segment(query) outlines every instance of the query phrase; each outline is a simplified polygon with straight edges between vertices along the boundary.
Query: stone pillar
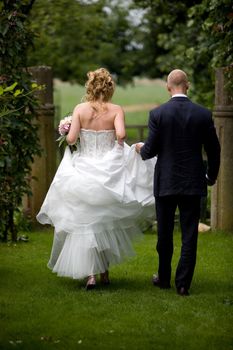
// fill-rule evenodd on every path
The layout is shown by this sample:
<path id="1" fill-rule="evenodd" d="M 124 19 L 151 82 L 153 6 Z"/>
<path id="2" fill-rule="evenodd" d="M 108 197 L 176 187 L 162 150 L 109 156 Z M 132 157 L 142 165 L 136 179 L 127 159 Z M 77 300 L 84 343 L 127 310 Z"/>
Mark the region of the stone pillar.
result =
<path id="1" fill-rule="evenodd" d="M 216 185 L 212 188 L 211 197 L 211 225 L 213 229 L 233 230 L 233 95 L 231 90 L 226 88 L 226 77 L 224 73 L 225 69 L 223 68 L 216 69 L 215 98 L 215 105 L 213 115 L 221 147 L 221 162 L 219 174 Z"/>
<path id="2" fill-rule="evenodd" d="M 56 147 L 54 133 L 54 116 L 53 93 L 52 68 L 45 66 L 40 66 L 36 67 L 30 67 L 28 71 L 32 74 L 32 78 L 40 85 L 44 85 L 46 89 L 36 92 L 39 100 L 39 107 L 37 110 L 39 128 L 38 132 L 40 141 L 42 148 L 42 153 L 41 157 L 35 157 L 32 167 L 32 175 L 38 179 L 31 181 L 31 186 L 32 196 L 27 196 L 23 202 L 25 211 L 31 216 L 32 221 L 36 221 L 35 218 L 43 202 L 56 170 Z"/>

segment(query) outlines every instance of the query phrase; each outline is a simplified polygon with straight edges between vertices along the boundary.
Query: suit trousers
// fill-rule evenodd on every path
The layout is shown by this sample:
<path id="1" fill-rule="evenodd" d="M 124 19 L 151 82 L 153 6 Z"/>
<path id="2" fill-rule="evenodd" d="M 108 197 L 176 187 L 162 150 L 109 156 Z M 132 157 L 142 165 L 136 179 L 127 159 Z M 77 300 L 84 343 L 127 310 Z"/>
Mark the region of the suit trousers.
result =
<path id="1" fill-rule="evenodd" d="M 197 241 L 198 235 L 198 226 L 200 215 L 200 204 L 201 196 L 191 195 L 172 195 L 170 196 L 156 197 L 156 210 L 158 226 L 158 233 L 157 250 L 159 257 L 159 264 L 158 273 L 161 283 L 165 285 L 170 284 L 171 274 L 171 264 L 173 252 L 173 236 L 175 213 L 177 207 L 178 207 L 180 216 L 180 223 L 182 238 L 182 242 L 180 258 L 177 266 L 175 279 L 176 289 L 184 287 L 188 290 L 191 284 L 192 279 L 196 262 Z"/>

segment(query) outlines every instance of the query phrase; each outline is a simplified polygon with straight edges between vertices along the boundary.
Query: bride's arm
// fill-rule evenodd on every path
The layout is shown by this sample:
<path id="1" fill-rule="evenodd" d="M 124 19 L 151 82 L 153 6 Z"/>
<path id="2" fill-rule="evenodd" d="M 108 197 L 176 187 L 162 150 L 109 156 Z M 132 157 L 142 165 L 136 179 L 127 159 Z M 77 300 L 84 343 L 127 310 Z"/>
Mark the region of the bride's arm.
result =
<path id="1" fill-rule="evenodd" d="M 117 140 L 119 144 L 123 145 L 125 137 L 126 137 L 125 126 L 125 118 L 123 109 L 120 107 L 119 107 L 116 114 L 114 122 L 114 124 Z"/>
<path id="2" fill-rule="evenodd" d="M 79 109 L 79 105 L 77 105 L 74 110 L 73 113 L 72 117 L 72 121 L 70 129 L 68 134 L 66 138 L 67 143 L 71 145 L 75 144 L 77 140 L 80 129 Z"/>

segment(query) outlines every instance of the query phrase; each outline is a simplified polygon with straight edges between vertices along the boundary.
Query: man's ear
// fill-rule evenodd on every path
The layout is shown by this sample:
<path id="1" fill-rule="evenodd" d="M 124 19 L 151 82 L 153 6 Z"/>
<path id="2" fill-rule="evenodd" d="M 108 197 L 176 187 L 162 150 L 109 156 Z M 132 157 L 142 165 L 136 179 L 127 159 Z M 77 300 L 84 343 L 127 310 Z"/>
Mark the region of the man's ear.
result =
<path id="1" fill-rule="evenodd" d="M 170 85 L 167 84 L 166 87 L 167 85 L 167 89 L 170 93 L 171 92 L 171 88 Z"/>

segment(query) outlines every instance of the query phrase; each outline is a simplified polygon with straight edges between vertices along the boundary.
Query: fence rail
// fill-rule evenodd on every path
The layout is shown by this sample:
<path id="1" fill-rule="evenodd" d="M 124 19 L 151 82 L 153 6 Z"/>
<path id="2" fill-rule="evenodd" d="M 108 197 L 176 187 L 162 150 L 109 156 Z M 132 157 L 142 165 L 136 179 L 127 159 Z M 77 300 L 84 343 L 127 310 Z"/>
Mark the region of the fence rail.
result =
<path id="1" fill-rule="evenodd" d="M 132 129 L 136 129 L 138 134 L 138 137 L 136 141 L 144 141 L 145 137 L 145 132 L 143 131 L 147 130 L 148 126 L 143 124 L 133 124 L 131 125 L 126 125 L 126 131 Z"/>

